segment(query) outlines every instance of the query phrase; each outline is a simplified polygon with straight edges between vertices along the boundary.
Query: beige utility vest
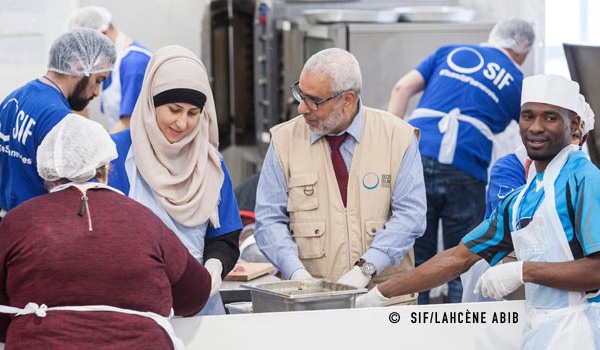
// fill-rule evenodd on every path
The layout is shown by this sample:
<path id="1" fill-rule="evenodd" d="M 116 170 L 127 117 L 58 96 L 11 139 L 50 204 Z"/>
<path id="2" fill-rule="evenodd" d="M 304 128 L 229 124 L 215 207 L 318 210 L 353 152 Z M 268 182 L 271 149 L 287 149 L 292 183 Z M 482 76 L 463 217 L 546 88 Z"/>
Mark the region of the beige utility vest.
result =
<path id="1" fill-rule="evenodd" d="M 355 147 L 349 173 L 347 196 L 347 208 L 343 206 L 326 139 L 322 138 L 311 145 L 309 128 L 301 116 L 271 128 L 273 146 L 288 185 L 288 199 L 287 208 L 290 220 L 290 232 L 298 247 L 299 258 L 312 276 L 334 281 L 350 270 L 354 264 L 367 250 L 376 235 L 384 226 L 391 215 L 391 200 L 393 188 L 402 160 L 414 134 L 418 137 L 419 131 L 397 117 L 379 110 L 363 107 L 361 139 Z M 372 283 L 380 283 L 393 273 L 414 268 L 414 258 L 412 248 L 398 266 L 388 268 L 373 279 Z M 397 302 L 415 299 L 416 295 L 402 297 Z"/>

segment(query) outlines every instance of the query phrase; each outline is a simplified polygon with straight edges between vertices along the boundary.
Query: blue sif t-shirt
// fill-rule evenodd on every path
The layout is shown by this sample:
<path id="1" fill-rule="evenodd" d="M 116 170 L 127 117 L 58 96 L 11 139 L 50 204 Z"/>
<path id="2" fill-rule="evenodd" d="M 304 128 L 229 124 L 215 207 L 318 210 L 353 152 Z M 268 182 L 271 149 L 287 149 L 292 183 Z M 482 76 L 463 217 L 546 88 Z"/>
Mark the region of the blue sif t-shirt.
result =
<path id="1" fill-rule="evenodd" d="M 38 147 L 49 131 L 65 117 L 71 110 L 67 99 L 55 88 L 36 79 L 19 88 L 6 97 L 0 107 L 0 206 L 7 211 L 15 207 L 24 201 L 47 192 L 43 186 L 44 180 L 38 175 L 36 157 Z"/>
<path id="2" fill-rule="evenodd" d="M 457 107 L 462 114 L 475 118 L 485 123 L 494 134 L 504 130 L 511 120 L 519 120 L 520 103 L 523 75 L 520 69 L 504 50 L 495 47 L 464 44 L 442 46 L 415 69 L 424 77 L 426 87 L 417 108 L 424 108 L 446 113 Z M 463 121 L 459 121 L 458 140 L 453 166 L 487 183 L 487 170 L 491 159 L 492 143 L 471 124 Z M 442 136 L 438 126 L 440 117 L 409 120 L 409 123 L 421 130 L 420 152 L 423 157 L 438 158 Z"/>

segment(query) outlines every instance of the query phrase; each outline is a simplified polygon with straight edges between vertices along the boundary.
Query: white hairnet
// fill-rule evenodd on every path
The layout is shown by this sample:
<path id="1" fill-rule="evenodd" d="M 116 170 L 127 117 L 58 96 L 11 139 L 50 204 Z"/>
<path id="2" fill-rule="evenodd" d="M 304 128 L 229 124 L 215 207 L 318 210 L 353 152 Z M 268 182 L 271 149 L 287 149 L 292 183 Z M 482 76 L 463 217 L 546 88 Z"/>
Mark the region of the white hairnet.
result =
<path id="1" fill-rule="evenodd" d="M 69 30 L 80 27 L 94 29 L 103 32 L 108 29 L 112 19 L 112 15 L 106 8 L 97 6 L 86 6 L 88 7 L 83 7 L 73 12 L 68 21 L 68 28 Z"/>
<path id="2" fill-rule="evenodd" d="M 37 167 L 39 175 L 46 180 L 53 181 L 65 178 L 77 183 L 85 182 L 95 176 L 96 169 L 117 158 L 116 147 L 108 132 L 98 123 L 76 114 L 68 114 L 47 134 L 38 148 L 37 153 Z"/>
<path id="3" fill-rule="evenodd" d="M 116 50 L 114 44 L 103 34 L 95 30 L 88 28 L 77 28 L 62 35 L 54 41 L 50 50 L 48 68 L 48 70 L 72 76 L 89 76 L 96 73 L 106 72 L 112 70 L 116 59 Z"/>
<path id="4" fill-rule="evenodd" d="M 573 81 L 558 75 L 538 75 L 525 78 L 523 82 L 521 105 L 530 102 L 545 103 L 561 107 L 577 113 L 583 122 L 583 136 L 594 128 L 595 118 L 594 113 L 589 105 L 585 100 L 584 96 L 579 93 L 579 84 Z"/>
<path id="5" fill-rule="evenodd" d="M 519 54 L 529 51 L 535 40 L 535 33 L 532 23 L 519 19 L 510 19 L 508 20 L 504 20 L 496 24 L 491 31 L 488 40 L 488 44 L 512 50 Z"/>

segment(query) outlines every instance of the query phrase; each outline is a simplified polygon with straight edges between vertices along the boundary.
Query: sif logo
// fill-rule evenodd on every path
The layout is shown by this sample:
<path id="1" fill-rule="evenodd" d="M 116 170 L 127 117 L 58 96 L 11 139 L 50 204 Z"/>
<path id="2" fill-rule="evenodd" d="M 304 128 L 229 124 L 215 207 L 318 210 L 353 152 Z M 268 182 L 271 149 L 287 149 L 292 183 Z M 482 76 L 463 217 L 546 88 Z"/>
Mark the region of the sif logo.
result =
<path id="1" fill-rule="evenodd" d="M 9 106 L 14 105 L 15 110 L 16 114 L 14 126 L 10 135 L 6 135 L 0 132 L 0 139 L 5 142 L 9 142 L 11 136 L 12 134 L 12 138 L 17 140 L 24 145 L 27 141 L 28 137 L 33 135 L 33 130 L 32 130 L 36 123 L 37 122 L 22 110 L 19 110 L 19 104 L 17 99 L 13 98 L 5 103 L 2 108 L 3 110 Z"/>
<path id="2" fill-rule="evenodd" d="M 458 47 L 451 51 L 447 58 L 447 64 L 454 72 L 465 74 L 471 74 L 482 69 L 484 77 L 492 81 L 495 86 L 500 90 L 509 85 L 515 78 L 496 62 L 489 62 L 486 64 L 480 53 L 475 49 L 468 47 Z"/>

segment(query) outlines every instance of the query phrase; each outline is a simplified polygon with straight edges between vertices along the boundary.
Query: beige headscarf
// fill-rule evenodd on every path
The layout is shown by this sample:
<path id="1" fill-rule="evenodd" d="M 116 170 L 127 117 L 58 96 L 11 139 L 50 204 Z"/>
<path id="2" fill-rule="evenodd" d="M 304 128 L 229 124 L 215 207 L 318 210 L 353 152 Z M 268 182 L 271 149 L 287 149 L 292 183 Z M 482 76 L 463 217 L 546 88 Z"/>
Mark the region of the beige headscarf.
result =
<path id="1" fill-rule="evenodd" d="M 219 227 L 218 206 L 220 195 L 220 189 L 224 179 L 218 148 L 218 128 L 214 101 L 205 66 L 192 52 L 182 46 L 170 45 L 156 51 L 149 62 L 145 75 L 141 92 L 131 118 L 131 126 L 132 148 L 140 174 L 149 185 L 168 214 L 176 221 L 185 226 L 192 227 L 199 225 L 209 219 L 214 227 Z M 174 88 L 186 88 L 200 91 L 206 95 L 207 100 L 195 129 L 178 143 L 170 144 L 158 127 L 153 100 L 154 95 Z"/>

